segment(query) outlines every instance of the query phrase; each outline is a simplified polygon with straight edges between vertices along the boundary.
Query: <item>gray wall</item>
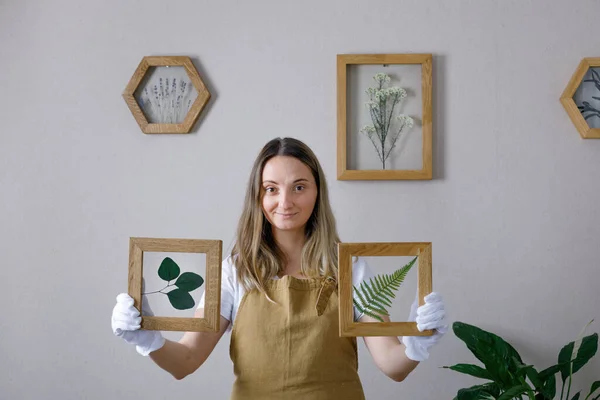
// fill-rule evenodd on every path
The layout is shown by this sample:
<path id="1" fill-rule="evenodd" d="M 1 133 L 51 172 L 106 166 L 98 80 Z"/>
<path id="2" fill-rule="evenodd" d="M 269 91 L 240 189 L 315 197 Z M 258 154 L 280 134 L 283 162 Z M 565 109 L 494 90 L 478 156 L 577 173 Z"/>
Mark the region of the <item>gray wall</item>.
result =
<path id="1" fill-rule="evenodd" d="M 228 251 L 241 207 L 248 171 L 260 146 L 274 136 L 296 136 L 312 146 L 323 164 L 344 241 L 433 241 L 434 288 L 445 296 L 452 320 L 464 320 L 492 330 L 510 340 L 529 362 L 545 368 L 591 318 L 599 319 L 600 141 L 582 140 L 557 100 L 582 57 L 599 56 L 598 1 L 496 1 L 478 0 L 444 1 L 398 0 L 346 1 L 101 1 L 93 2 L 28 0 L 0 2 L 0 251 L 3 277 L 0 293 L 0 399 L 209 398 L 227 398 L 232 380 L 227 336 L 200 371 L 178 382 L 110 333 L 110 316 L 116 294 L 126 290 L 129 236 L 220 238 Z M 434 180 L 411 182 L 344 182 L 335 180 L 336 128 L 335 55 L 339 53 L 434 53 Z M 179 54 L 192 56 L 213 93 L 213 102 L 192 135 L 143 135 L 120 96 L 142 56 Z M 451 399 L 458 388 L 477 382 L 438 367 L 474 359 L 450 332 L 406 382 L 395 384 L 378 371 L 361 344 L 361 374 L 369 399 Z M 576 376 L 586 386 L 600 374 L 600 358 Z"/>

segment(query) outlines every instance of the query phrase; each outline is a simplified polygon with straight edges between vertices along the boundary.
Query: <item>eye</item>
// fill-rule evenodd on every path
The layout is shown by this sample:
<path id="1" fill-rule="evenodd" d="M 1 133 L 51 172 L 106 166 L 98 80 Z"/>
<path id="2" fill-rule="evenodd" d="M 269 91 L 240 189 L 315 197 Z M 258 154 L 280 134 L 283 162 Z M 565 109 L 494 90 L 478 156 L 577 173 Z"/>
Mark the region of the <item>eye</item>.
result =
<path id="1" fill-rule="evenodd" d="M 271 186 L 267 186 L 269 187 L 265 187 L 264 189 L 266 193 L 273 193 L 275 190 L 275 188 Z"/>
<path id="2" fill-rule="evenodd" d="M 301 191 L 305 189 L 306 188 L 302 185 L 297 185 L 295 188 L 296 191 Z"/>

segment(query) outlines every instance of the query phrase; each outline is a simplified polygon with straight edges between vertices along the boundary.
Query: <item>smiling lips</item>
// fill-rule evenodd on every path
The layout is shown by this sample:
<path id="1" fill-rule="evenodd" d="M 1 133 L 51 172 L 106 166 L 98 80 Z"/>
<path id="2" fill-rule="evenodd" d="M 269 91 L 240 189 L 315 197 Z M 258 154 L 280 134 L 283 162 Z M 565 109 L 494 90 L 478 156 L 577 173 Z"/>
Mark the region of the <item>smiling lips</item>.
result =
<path id="1" fill-rule="evenodd" d="M 298 213 L 289 213 L 285 214 L 281 213 L 276 213 L 276 215 L 280 216 L 282 218 L 286 219 L 294 217 Z"/>

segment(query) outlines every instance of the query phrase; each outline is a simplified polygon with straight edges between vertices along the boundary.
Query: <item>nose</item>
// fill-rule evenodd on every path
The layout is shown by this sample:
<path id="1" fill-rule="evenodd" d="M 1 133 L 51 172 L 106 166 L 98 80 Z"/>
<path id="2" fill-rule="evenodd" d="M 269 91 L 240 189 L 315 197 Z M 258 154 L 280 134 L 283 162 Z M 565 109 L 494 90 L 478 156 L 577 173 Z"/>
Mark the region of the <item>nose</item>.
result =
<path id="1" fill-rule="evenodd" d="M 293 201 L 292 194 L 285 191 L 281 193 L 279 200 L 280 208 L 284 209 L 288 209 L 292 207 L 293 205 Z"/>

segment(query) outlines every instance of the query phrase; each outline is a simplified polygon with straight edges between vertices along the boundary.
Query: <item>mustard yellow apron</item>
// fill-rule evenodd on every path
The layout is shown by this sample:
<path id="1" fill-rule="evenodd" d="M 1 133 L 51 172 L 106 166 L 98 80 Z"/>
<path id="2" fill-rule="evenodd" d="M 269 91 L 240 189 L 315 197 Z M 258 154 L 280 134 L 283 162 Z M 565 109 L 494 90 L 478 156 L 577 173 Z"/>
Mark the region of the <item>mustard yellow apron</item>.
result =
<path id="1" fill-rule="evenodd" d="M 247 292 L 242 299 L 233 326 L 230 349 L 236 379 L 233 387 L 231 399 L 236 400 L 256 399 L 351 400 L 365 400 L 364 393 L 358 374 L 358 362 L 356 337 L 339 337 L 338 298 L 334 279 L 300 279 L 285 275 L 282 279 L 268 281 L 267 292 L 276 303 L 270 302 L 265 295 L 255 290 Z"/>

